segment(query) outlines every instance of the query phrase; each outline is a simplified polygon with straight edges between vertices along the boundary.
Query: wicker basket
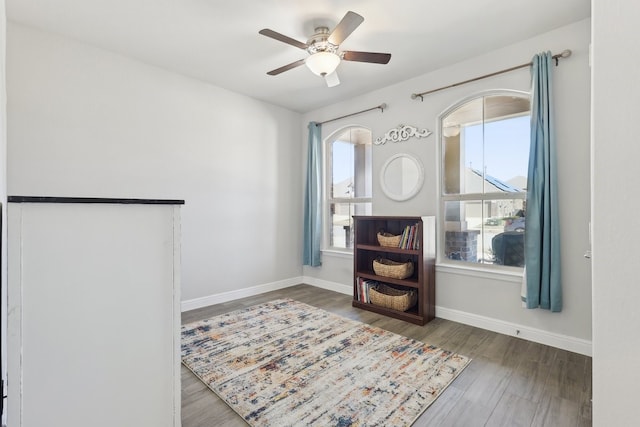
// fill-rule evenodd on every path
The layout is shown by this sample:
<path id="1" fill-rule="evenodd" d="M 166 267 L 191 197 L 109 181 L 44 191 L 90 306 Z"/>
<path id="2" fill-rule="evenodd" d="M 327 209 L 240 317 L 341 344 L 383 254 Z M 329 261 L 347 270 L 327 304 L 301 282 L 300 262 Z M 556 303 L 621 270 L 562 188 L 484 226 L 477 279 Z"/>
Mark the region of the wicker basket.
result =
<path id="1" fill-rule="evenodd" d="M 403 263 L 383 258 L 378 258 L 373 261 L 373 269 L 376 275 L 398 279 L 403 279 L 413 275 L 413 263 L 409 261 Z"/>
<path id="2" fill-rule="evenodd" d="M 380 284 L 370 290 L 369 293 L 370 302 L 375 305 L 399 311 L 407 311 L 415 305 L 417 301 L 417 296 L 415 290 L 401 290 L 382 284 Z"/>
<path id="3" fill-rule="evenodd" d="M 378 241 L 380 246 L 389 247 L 399 247 L 402 235 L 395 235 L 382 231 L 377 234 Z"/>

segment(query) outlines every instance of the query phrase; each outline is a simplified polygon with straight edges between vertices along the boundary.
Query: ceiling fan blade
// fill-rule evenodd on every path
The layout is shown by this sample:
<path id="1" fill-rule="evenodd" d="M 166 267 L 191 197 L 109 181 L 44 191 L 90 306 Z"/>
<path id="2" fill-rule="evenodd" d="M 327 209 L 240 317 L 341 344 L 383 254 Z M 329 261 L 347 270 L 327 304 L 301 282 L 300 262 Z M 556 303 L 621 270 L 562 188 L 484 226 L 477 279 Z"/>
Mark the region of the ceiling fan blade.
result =
<path id="1" fill-rule="evenodd" d="M 263 29 L 259 31 L 259 34 L 263 35 L 299 48 L 304 50 L 308 47 L 306 43 L 303 43 L 299 41 L 284 35 L 269 29 Z"/>
<path id="2" fill-rule="evenodd" d="M 281 67 L 267 72 L 268 75 L 270 75 L 274 76 L 299 66 L 305 63 L 305 59 L 300 59 L 302 60 L 299 60 Z"/>
<path id="3" fill-rule="evenodd" d="M 324 79 L 328 87 L 334 87 L 340 84 L 340 81 L 336 70 L 334 72 L 328 75 L 325 75 Z"/>
<path id="4" fill-rule="evenodd" d="M 348 11 L 342 19 L 334 29 L 328 39 L 328 42 L 335 45 L 339 45 L 365 20 L 362 16 L 352 11 Z"/>
<path id="5" fill-rule="evenodd" d="M 345 51 L 342 55 L 342 59 L 349 61 L 365 62 L 372 63 L 387 64 L 391 58 L 391 54 L 387 53 L 366 52 L 352 51 Z"/>

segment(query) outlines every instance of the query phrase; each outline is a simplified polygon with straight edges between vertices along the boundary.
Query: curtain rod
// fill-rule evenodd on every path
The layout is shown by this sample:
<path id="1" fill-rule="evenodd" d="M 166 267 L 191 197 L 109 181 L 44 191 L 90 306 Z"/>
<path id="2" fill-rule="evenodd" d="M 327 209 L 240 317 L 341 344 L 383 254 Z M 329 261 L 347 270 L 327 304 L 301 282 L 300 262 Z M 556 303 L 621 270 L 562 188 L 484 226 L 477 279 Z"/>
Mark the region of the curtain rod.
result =
<path id="1" fill-rule="evenodd" d="M 387 103 L 383 103 L 379 105 L 378 106 L 367 109 L 353 113 L 345 115 L 331 119 L 321 122 L 317 122 L 317 125 L 320 125 L 334 121 L 344 118 L 356 115 L 370 111 L 377 109 L 380 109 L 382 113 L 386 107 L 387 109 Z"/>
<path id="2" fill-rule="evenodd" d="M 519 65 L 498 71 L 453 84 L 424 92 L 420 93 L 414 93 L 411 95 L 411 99 L 416 99 L 419 97 L 423 102 L 424 100 L 423 96 L 429 94 L 446 89 L 451 88 L 497 75 L 505 73 L 530 66 L 534 63 L 531 62 Z M 567 49 L 558 54 L 553 55 L 552 57 L 556 62 L 557 67 L 560 58 L 567 58 L 571 55 L 572 51 Z"/>

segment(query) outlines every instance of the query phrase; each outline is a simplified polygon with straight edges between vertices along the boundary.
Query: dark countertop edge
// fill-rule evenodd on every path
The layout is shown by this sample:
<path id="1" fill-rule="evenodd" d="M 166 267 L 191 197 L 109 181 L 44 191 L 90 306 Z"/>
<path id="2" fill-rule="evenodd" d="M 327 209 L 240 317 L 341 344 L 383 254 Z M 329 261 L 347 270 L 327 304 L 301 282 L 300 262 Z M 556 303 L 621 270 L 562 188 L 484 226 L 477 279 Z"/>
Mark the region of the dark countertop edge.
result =
<path id="1" fill-rule="evenodd" d="M 185 204 L 185 200 L 157 199 L 141 199 L 127 198 L 73 197 L 31 196 L 8 196 L 7 201 L 11 203 L 64 203 L 105 204 L 139 204 L 162 205 L 181 205 Z"/>

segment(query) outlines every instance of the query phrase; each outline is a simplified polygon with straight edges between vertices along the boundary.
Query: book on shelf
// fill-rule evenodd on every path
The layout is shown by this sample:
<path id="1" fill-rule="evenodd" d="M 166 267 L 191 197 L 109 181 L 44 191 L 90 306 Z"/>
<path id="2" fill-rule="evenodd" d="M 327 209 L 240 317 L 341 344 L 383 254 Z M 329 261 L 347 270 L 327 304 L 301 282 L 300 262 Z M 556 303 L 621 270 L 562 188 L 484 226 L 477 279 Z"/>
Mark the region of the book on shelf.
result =
<path id="1" fill-rule="evenodd" d="M 369 293 L 371 288 L 378 286 L 379 282 L 372 280 L 362 278 L 358 276 L 357 281 L 357 301 L 364 303 L 370 303 Z"/>
<path id="2" fill-rule="evenodd" d="M 400 248 L 405 249 L 407 248 L 407 245 L 410 232 L 410 226 L 406 226 L 402 234 L 400 245 Z"/>
<path id="3" fill-rule="evenodd" d="M 408 224 L 404 229 L 400 241 L 399 248 L 406 249 L 415 250 L 419 249 L 419 239 L 418 234 L 419 224 L 409 226 Z"/>

